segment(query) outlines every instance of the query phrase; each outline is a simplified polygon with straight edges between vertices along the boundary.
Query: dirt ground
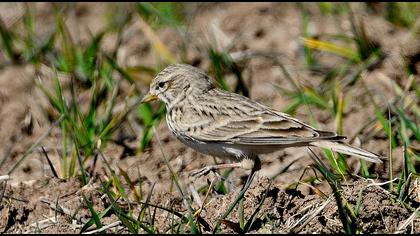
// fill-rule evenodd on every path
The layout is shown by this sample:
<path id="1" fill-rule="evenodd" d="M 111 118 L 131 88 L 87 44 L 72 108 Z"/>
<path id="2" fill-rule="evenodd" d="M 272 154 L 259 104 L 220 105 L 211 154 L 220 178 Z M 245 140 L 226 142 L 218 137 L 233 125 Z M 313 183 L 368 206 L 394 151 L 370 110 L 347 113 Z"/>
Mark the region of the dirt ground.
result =
<path id="1" fill-rule="evenodd" d="M 223 3 L 219 4 L 187 4 L 185 10 L 188 17 L 188 39 L 193 49 L 211 42 L 221 48 L 232 46 L 231 52 L 251 51 L 277 53 L 291 75 L 302 84 L 318 85 L 323 77 L 305 69 L 300 40 L 302 23 L 301 13 L 297 4 L 254 3 Z M 89 184 L 83 187 L 79 179 L 61 180 L 53 176 L 39 145 L 24 160 L 10 176 L 9 180 L 0 183 L 0 233 L 78 233 L 91 216 L 84 202 L 84 196 L 93 204 L 95 210 L 102 211 L 110 205 L 98 190 L 104 168 L 103 163 L 98 162 L 97 171 Z M 245 194 L 244 205 L 244 218 L 246 222 L 253 217 L 254 221 L 249 228 L 251 233 L 331 233 L 344 232 L 334 197 L 328 185 L 322 182 L 316 186 L 328 194 L 323 198 L 306 185 L 301 185 L 295 190 L 285 189 L 291 184 L 297 182 L 312 161 L 306 148 L 289 148 L 262 156 L 262 168 Z M 212 174 L 195 179 L 188 178 L 189 171 L 214 163 L 214 159 L 188 148 L 173 137 L 163 120 L 157 127 L 157 134 L 146 151 L 138 154 L 125 155 L 123 147 L 111 142 L 103 152 L 119 176 L 118 166 L 133 179 L 140 183 L 145 196 L 153 189 L 151 203 L 173 209 L 186 215 L 187 210 L 179 193 L 174 186 L 171 175 L 165 163 L 163 153 L 177 174 L 184 190 L 198 189 L 214 179 Z M 0 163 L 0 176 L 5 175 L 25 153 L 52 125 L 43 112 L 48 101 L 34 84 L 35 68 L 31 65 L 9 65 L 3 63 L 0 69 Z M 388 164 L 369 164 L 369 171 L 378 177 L 374 180 L 366 180 L 356 177 L 342 182 L 342 194 L 351 207 L 356 206 L 361 193 L 362 198 L 358 214 L 358 222 L 361 233 L 420 233 L 420 222 L 413 213 L 420 205 L 420 189 L 416 178 L 412 183 L 414 196 L 409 207 L 400 205 L 392 194 L 378 184 L 388 180 Z M 365 19 L 367 35 L 380 45 L 386 56 L 381 63 L 362 75 L 365 85 L 372 91 L 378 106 L 385 106 L 396 94 L 393 82 L 404 88 L 406 77 L 402 60 L 420 55 L 420 40 L 412 36 L 407 29 L 394 26 L 378 14 L 355 11 L 356 16 Z M 363 85 L 359 83 L 346 92 L 342 132 L 352 140 L 362 140 L 362 148 L 389 157 L 389 143 L 385 134 L 379 133 L 370 138 L 366 138 L 376 127 L 359 130 L 375 112 L 369 97 L 362 92 Z M 280 110 L 290 102 L 275 87 L 292 88 L 277 65 L 267 58 L 257 57 L 247 62 L 243 75 L 252 99 Z M 103 28 L 110 8 L 107 4 L 80 4 L 69 8 L 66 23 L 77 41 L 82 44 Z M 127 34 L 116 59 L 122 66 L 145 65 L 154 66 L 156 56 L 134 17 L 130 26 L 125 29 Z M 199 216 L 206 223 L 203 232 L 211 233 L 220 218 L 237 196 L 248 173 L 242 170 L 235 170 L 228 180 L 229 194 L 212 193 Z M 347 14 L 340 17 L 323 16 L 317 7 L 308 6 L 311 16 L 310 31 L 315 34 L 332 34 L 352 31 Z M 40 37 L 53 28 L 52 7 L 46 3 L 32 4 Z M 55 166 L 60 166 L 61 131 L 55 128 L 41 143 Z M 180 58 L 179 48 L 183 39 L 179 33 L 169 28 L 162 28 L 157 31 L 162 41 L 174 55 Z M 1 3 L 0 16 L 7 25 L 12 25 L 23 12 L 23 5 L 19 3 Z M 312 113 L 320 129 L 335 130 L 335 122 L 330 113 L 313 109 Z M 241 216 L 236 208 L 221 224 L 222 233 L 240 233 L 238 220 Z M 187 59 L 193 64 L 204 69 L 208 67 L 209 61 L 198 48 L 188 51 Z M 159 233 L 167 233 L 171 222 L 167 211 L 156 210 L 156 224 Z M 123 126 L 119 135 L 135 137 L 125 144 L 134 149 L 138 146 L 140 127 L 135 132 Z M 392 154 L 394 175 L 398 177 L 402 166 L 402 148 L 395 148 Z M 320 54 L 320 59 L 333 68 L 344 61 L 339 58 Z M 105 36 L 102 46 L 105 51 L 110 49 L 115 41 L 115 35 Z M 350 157 L 347 162 L 354 173 L 359 173 L 360 165 L 358 159 Z M 306 109 L 302 106 L 293 116 L 309 123 Z M 114 214 L 102 218 L 103 226 L 119 221 Z M 147 90 L 147 83 L 136 81 L 137 86 L 142 92 Z M 121 225 L 105 232 L 128 232 Z M 28 133 L 27 119 L 32 119 L 33 126 Z M 293 164 L 283 173 L 278 174 L 289 163 Z M 420 68 L 420 62 L 414 61 L 414 68 Z M 156 136 L 161 140 L 163 148 L 156 142 Z M 195 200 L 192 205 L 198 210 L 199 204 Z M 227 75 L 228 82 L 233 81 L 233 75 Z M 414 81 L 420 81 L 418 72 Z M 45 75 L 51 72 L 44 69 Z"/>
<path id="2" fill-rule="evenodd" d="M 72 221 L 71 217 L 77 218 L 85 224 L 91 215 L 84 206 L 82 192 L 84 192 L 98 211 L 103 210 L 109 205 L 92 186 L 81 188 L 79 180 L 64 181 L 51 178 L 44 178 L 35 182 L 30 185 L 22 183 L 6 190 L 7 203 L 1 205 L 0 224 L 3 231 L 9 233 L 74 233 L 79 231 L 82 225 Z M 244 207 L 244 216 L 246 221 L 254 219 L 249 228 L 249 233 L 334 233 L 343 231 L 343 227 L 340 221 L 336 203 L 332 196 L 326 200 L 314 194 L 304 195 L 300 190 L 289 190 L 285 191 L 273 184 L 271 180 L 266 177 L 259 177 L 252 184 L 245 194 Z M 363 233 L 419 233 L 420 224 L 418 220 L 412 221 L 412 213 L 391 198 L 389 192 L 369 181 L 359 180 L 348 182 L 343 188 L 344 197 L 353 208 L 357 204 L 359 193 L 363 196 L 359 209 L 358 224 Z M 200 216 L 207 227 L 203 227 L 203 233 L 211 233 L 217 221 L 227 209 L 237 196 L 241 188 L 237 188 L 227 195 L 212 198 L 201 212 Z M 181 197 L 175 193 L 154 192 L 151 203 L 183 213 L 187 213 Z M 223 233 L 241 233 L 238 222 L 239 216 L 238 210 L 234 210 L 220 226 Z M 169 231 L 171 221 L 168 217 L 168 212 L 163 210 L 155 210 L 158 233 L 164 233 Z M 118 221 L 114 214 L 104 218 L 102 223 L 106 225 Z M 124 229 L 118 228 L 108 232 L 125 232 Z M 257 210 L 258 214 L 254 215 Z"/>

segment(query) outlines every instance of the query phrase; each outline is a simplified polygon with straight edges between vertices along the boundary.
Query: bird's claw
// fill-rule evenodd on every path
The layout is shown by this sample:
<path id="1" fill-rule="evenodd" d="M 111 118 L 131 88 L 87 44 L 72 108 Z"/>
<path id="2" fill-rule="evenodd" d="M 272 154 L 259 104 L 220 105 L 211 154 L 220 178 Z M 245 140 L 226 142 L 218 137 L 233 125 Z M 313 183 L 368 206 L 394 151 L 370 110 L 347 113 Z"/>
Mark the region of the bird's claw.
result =
<path id="1" fill-rule="evenodd" d="M 200 177 L 201 176 L 206 175 L 210 172 L 213 172 L 215 168 L 213 167 L 215 166 L 206 166 L 206 167 L 191 171 L 189 174 L 189 176 L 196 178 Z"/>

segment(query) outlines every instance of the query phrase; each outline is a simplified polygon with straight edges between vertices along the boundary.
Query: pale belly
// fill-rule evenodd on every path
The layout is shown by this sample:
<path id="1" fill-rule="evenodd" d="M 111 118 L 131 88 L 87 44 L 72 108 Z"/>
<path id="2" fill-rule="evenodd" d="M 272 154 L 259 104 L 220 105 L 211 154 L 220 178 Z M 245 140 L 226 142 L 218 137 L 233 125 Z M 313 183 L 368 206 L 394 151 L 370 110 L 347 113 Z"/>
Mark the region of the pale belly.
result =
<path id="1" fill-rule="evenodd" d="M 186 145 L 192 148 L 201 153 L 208 155 L 220 157 L 240 160 L 244 158 L 249 156 L 248 153 L 247 153 L 242 150 L 231 145 L 218 143 L 210 143 L 196 142 L 186 139 L 183 138 L 176 135 L 179 140 Z"/>

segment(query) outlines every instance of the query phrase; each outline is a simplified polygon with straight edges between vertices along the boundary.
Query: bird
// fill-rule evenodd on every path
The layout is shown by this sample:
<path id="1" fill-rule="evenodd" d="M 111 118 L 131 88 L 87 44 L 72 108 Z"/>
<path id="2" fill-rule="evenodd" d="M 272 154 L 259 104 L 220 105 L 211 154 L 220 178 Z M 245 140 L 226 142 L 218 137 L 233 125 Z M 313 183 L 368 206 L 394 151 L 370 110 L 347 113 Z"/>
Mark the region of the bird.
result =
<path id="1" fill-rule="evenodd" d="M 152 81 L 148 92 L 140 102 L 143 103 L 158 100 L 162 101 L 166 107 L 166 121 L 167 125 L 176 138 L 186 145 L 204 154 L 219 157 L 230 162 L 222 164 L 208 166 L 191 172 L 191 176 L 201 176 L 218 169 L 229 168 L 240 168 L 254 172 L 261 169 L 261 162 L 258 155 L 274 152 L 289 147 L 300 147 L 304 146 L 326 148 L 333 151 L 358 157 L 367 161 L 381 164 L 383 157 L 372 152 L 344 143 L 346 137 L 330 131 L 319 130 L 285 113 L 280 112 L 267 106 L 252 100 L 247 97 L 218 88 L 213 80 L 202 69 L 186 64 L 171 64 L 158 73 Z"/>

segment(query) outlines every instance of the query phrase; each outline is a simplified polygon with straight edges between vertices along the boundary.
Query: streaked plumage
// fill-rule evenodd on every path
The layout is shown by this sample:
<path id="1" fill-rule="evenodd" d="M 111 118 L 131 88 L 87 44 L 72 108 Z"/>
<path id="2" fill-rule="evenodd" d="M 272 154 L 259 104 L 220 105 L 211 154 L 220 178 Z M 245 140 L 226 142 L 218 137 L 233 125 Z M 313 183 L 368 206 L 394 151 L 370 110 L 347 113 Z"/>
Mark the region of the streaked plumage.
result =
<path id="1" fill-rule="evenodd" d="M 329 148 L 335 151 L 359 157 L 368 161 L 380 163 L 380 156 L 356 147 L 351 146 L 341 141 L 346 138 L 333 132 L 318 130 L 286 114 L 274 110 L 269 107 L 253 101 L 246 97 L 217 88 L 206 74 L 198 68 L 182 64 L 175 64 L 167 67 L 159 73 L 151 83 L 149 93 L 144 100 L 151 100 L 157 97 L 166 104 L 167 111 L 166 118 L 168 126 L 175 136 L 185 144 L 203 153 L 223 157 L 228 157 L 238 161 L 246 159 L 257 160 L 258 154 L 269 153 L 286 147 L 301 146 L 313 146 Z M 252 166 L 241 166 L 245 168 L 252 168 Z"/>

